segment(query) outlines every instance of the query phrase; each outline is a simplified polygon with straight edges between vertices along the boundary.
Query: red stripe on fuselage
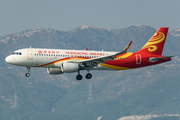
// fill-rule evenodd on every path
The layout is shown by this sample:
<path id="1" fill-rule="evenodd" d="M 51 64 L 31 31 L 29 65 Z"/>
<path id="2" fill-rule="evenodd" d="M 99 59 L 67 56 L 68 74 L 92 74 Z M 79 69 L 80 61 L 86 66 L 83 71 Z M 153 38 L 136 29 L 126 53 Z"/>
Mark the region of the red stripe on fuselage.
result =
<path id="1" fill-rule="evenodd" d="M 105 62 L 105 64 L 119 67 L 125 67 L 131 69 L 136 68 L 143 67 L 151 65 L 160 64 L 158 63 L 166 62 L 172 60 L 169 58 L 165 58 L 167 59 L 160 60 L 156 62 L 151 62 L 150 63 L 149 58 L 154 57 L 163 57 L 165 56 L 158 55 L 146 54 L 142 52 L 138 52 L 134 53 L 130 54 L 132 55 L 127 55 L 127 53 L 125 53 L 121 55 L 117 56 L 117 59 L 116 57 L 115 61 L 110 60 Z M 84 59 L 90 59 L 92 58 L 79 57 L 73 58 L 70 57 L 61 59 L 45 64 L 38 66 L 35 67 L 42 67 L 54 64 L 65 61 L 68 61 L 72 59 L 72 60 L 74 59 L 78 59 L 76 60 L 81 59 L 81 60 Z M 141 58 L 136 58 L 136 56 L 137 54 L 141 56 Z M 140 59 L 141 62 L 139 63 L 137 63 L 137 59 Z M 123 57 L 124 56 L 126 57 Z"/>

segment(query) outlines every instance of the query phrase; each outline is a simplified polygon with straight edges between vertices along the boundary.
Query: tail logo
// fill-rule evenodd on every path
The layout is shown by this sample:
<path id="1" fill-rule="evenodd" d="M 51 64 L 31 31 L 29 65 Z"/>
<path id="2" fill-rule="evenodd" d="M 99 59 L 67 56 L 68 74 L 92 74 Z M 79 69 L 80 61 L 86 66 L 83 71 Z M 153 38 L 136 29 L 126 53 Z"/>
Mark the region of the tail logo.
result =
<path id="1" fill-rule="evenodd" d="M 156 32 L 153 36 L 148 42 L 149 43 L 145 44 L 145 46 L 141 49 L 146 49 L 147 47 L 149 52 L 153 52 L 157 50 L 157 48 L 156 44 L 158 44 L 165 40 L 165 36 L 164 33 L 160 32 Z"/>

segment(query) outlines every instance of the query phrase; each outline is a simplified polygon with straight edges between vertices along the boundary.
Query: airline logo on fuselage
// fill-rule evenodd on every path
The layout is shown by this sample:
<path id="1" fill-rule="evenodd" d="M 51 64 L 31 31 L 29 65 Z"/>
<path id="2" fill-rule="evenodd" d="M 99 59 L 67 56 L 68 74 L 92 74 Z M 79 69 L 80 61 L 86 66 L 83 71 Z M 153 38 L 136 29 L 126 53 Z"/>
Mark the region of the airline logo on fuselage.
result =
<path id="1" fill-rule="evenodd" d="M 105 54 L 104 53 L 100 53 L 90 52 L 91 53 L 87 52 L 76 52 L 72 51 L 74 52 L 65 52 L 65 54 L 74 55 L 92 55 L 105 56 Z"/>
<path id="2" fill-rule="evenodd" d="M 95 55 L 100 56 L 105 56 L 105 54 L 100 52 L 96 53 L 97 52 L 78 52 L 70 51 L 66 51 L 65 54 L 72 55 L 93 55 L 91 56 Z M 46 50 L 38 50 L 38 54 L 60 54 L 60 51 L 56 51 Z"/>
<path id="3" fill-rule="evenodd" d="M 37 52 L 40 54 L 59 54 L 60 52 L 59 51 L 55 51 L 45 50 L 44 51 L 40 50 Z"/>

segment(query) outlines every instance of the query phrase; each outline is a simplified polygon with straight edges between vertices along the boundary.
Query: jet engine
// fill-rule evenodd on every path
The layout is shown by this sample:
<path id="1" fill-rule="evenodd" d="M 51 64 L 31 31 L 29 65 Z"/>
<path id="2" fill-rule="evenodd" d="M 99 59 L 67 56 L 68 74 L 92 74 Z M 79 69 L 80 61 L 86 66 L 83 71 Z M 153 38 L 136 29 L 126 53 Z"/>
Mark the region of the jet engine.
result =
<path id="1" fill-rule="evenodd" d="M 59 68 L 47 68 L 47 72 L 50 74 L 56 75 L 59 74 L 63 74 L 62 70 Z"/>
<path id="2" fill-rule="evenodd" d="M 79 68 L 80 68 L 78 64 L 76 63 L 68 63 L 64 62 L 66 63 L 62 63 L 62 71 L 66 73 L 78 72 Z"/>

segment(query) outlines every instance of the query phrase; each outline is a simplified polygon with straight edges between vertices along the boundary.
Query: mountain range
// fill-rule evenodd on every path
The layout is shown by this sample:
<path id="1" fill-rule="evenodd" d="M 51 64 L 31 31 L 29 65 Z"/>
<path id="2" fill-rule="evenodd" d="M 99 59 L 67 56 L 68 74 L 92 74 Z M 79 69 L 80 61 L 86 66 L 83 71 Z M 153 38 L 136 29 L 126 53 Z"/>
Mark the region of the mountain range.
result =
<path id="1" fill-rule="evenodd" d="M 163 55 L 173 55 L 172 61 L 158 65 L 146 67 L 138 69 L 123 71 L 91 71 L 94 77 L 90 80 L 83 79 L 82 81 L 77 81 L 75 77 L 77 73 L 59 75 L 55 76 L 48 74 L 46 68 L 31 68 L 31 75 L 29 78 L 25 78 L 26 68 L 24 67 L 13 66 L 5 62 L 5 57 L 17 50 L 23 48 L 45 48 L 68 49 L 83 49 L 88 48 L 88 50 L 121 51 L 131 40 L 133 42 L 129 51 L 135 52 L 142 48 L 144 45 L 157 30 L 149 26 L 139 25 L 135 25 L 127 28 L 119 29 L 105 29 L 92 26 L 81 26 L 69 31 L 65 31 L 48 28 L 34 28 L 26 30 L 19 33 L 14 33 L 0 37 L 0 53 L 1 57 L 0 62 L 0 119 L 5 120 L 13 119 L 14 120 L 54 120 L 58 119 L 69 120 L 95 120 L 100 116 L 102 116 L 101 120 L 116 120 L 124 116 L 154 114 L 180 114 L 180 86 L 179 71 L 180 65 L 179 49 L 180 39 L 180 29 L 169 31 L 163 53 Z M 86 71 L 82 71 L 82 75 L 86 75 Z M 171 119 L 178 119 L 174 117 Z"/>

